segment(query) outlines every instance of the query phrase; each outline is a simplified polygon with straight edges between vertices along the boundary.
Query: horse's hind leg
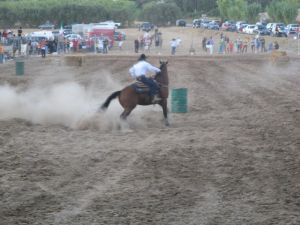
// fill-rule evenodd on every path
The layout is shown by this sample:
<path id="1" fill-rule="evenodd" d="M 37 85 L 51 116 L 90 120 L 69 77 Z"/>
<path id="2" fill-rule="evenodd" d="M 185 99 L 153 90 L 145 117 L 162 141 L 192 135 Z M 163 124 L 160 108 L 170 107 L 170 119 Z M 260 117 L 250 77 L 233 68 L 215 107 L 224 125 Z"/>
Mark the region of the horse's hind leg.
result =
<path id="1" fill-rule="evenodd" d="M 120 118 L 123 120 L 126 120 L 128 116 L 131 112 L 133 109 L 134 108 L 125 108 L 121 115 L 120 114 Z"/>

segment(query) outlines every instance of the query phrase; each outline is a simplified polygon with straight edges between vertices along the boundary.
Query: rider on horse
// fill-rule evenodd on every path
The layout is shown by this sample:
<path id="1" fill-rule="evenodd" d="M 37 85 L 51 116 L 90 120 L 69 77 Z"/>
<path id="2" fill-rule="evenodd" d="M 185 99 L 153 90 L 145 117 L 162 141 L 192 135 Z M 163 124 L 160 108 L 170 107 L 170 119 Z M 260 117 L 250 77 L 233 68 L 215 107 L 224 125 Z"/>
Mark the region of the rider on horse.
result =
<path id="1" fill-rule="evenodd" d="M 138 60 L 138 63 L 137 63 L 130 68 L 129 71 L 132 77 L 148 86 L 150 90 L 149 89 L 149 93 L 153 103 L 155 103 L 160 100 L 161 100 L 157 95 L 159 91 L 159 87 L 157 83 L 150 77 L 148 77 L 146 76 L 147 72 L 153 72 L 158 73 L 162 71 L 160 69 L 156 67 L 151 65 L 150 63 L 146 62 L 146 58 L 147 58 L 145 54 L 141 54 Z"/>

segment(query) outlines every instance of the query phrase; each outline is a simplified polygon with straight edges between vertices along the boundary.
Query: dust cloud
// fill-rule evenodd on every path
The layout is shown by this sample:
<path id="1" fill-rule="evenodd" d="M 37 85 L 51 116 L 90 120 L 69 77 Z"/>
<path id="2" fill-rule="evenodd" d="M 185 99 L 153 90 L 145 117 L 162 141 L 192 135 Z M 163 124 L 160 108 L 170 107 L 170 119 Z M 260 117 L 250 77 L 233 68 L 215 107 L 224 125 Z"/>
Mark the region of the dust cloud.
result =
<path id="1" fill-rule="evenodd" d="M 111 124 L 113 118 L 117 118 L 122 108 L 116 104 L 112 104 L 109 113 L 97 113 L 98 108 L 109 94 L 109 92 L 102 88 L 102 93 L 96 90 L 94 82 L 93 84 L 87 87 L 75 81 L 69 80 L 68 79 L 57 82 L 57 80 L 47 81 L 48 84 L 42 83 L 37 79 L 28 87 L 24 90 L 20 90 L 20 88 L 6 84 L 0 86 L 0 120 L 9 120 L 15 118 L 23 119 L 38 124 L 58 124 L 73 128 L 86 128 L 87 124 L 99 127 L 104 126 L 114 127 L 118 125 Z M 114 83 L 113 80 L 105 76 L 101 83 L 105 83 L 106 89 L 115 90 L 119 85 Z"/>

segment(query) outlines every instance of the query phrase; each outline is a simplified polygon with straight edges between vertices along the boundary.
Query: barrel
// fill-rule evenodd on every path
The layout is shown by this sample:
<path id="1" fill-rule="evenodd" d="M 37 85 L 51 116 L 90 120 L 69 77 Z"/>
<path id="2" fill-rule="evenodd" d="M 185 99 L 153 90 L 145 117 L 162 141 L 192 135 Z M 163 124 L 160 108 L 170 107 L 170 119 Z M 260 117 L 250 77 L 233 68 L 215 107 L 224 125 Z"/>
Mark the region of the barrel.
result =
<path id="1" fill-rule="evenodd" d="M 16 60 L 15 65 L 16 71 L 16 75 L 24 75 L 24 61 L 20 60 Z"/>
<path id="2" fill-rule="evenodd" d="M 187 110 L 188 106 L 187 101 L 187 88 L 175 88 L 177 89 L 172 89 L 171 102 L 171 109 L 173 113 L 185 113 L 189 110 Z"/>

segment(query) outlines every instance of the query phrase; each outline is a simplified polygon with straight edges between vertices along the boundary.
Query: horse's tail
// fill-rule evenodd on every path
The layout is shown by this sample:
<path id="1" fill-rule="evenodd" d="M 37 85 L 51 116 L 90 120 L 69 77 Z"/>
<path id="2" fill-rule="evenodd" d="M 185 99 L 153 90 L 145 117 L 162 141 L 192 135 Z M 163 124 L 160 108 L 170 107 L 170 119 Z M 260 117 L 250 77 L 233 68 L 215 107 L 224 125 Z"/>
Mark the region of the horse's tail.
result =
<path id="1" fill-rule="evenodd" d="M 122 91 L 117 91 L 113 93 L 106 99 L 106 101 L 102 104 L 101 109 L 102 111 L 103 109 L 103 111 L 107 109 L 111 101 L 112 100 L 119 96 L 121 92 Z"/>

